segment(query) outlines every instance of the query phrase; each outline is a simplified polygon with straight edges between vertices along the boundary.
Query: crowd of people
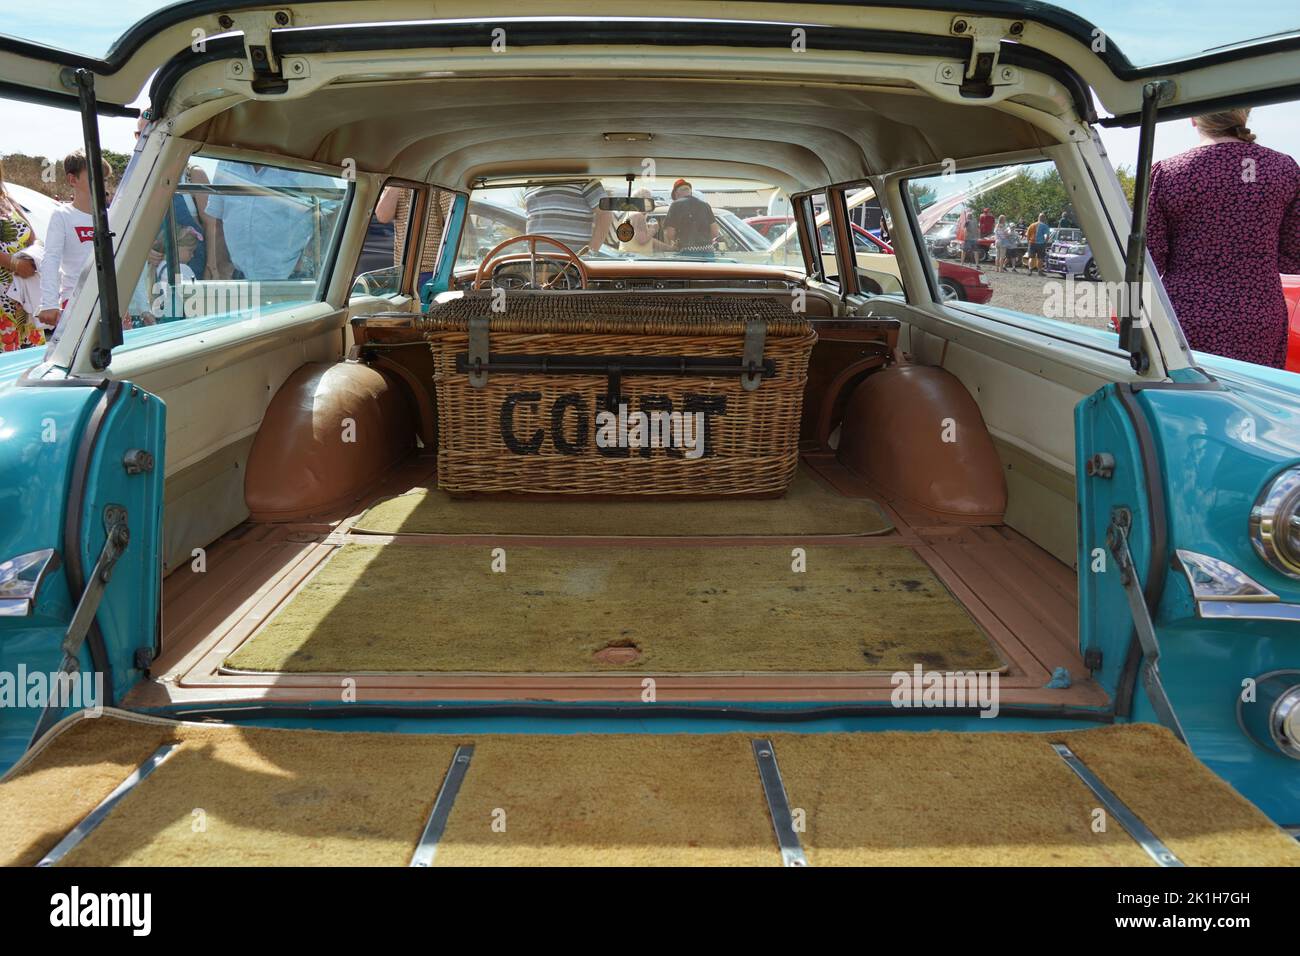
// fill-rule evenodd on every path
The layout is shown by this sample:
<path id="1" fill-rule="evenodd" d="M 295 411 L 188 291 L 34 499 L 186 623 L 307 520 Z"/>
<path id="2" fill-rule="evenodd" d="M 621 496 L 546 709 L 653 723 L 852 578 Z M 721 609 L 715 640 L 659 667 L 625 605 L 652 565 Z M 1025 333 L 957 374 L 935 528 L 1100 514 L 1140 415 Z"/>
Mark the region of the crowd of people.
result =
<path id="1" fill-rule="evenodd" d="M 528 233 L 548 236 L 564 243 L 576 252 L 598 253 L 605 246 L 633 255 L 678 254 L 705 258 L 712 257 L 720 231 L 710 203 L 695 194 L 692 184 L 683 177 L 673 183 L 667 212 L 661 217 L 654 215 L 655 199 L 650 189 L 641 189 L 633 196 L 643 201 L 648 211 L 630 211 L 616 225 L 614 212 L 599 207 L 608 194 L 600 182 L 543 184 L 529 189 L 524 196 Z"/>
<path id="2" fill-rule="evenodd" d="M 245 188 L 226 192 L 179 188 L 172 197 L 171 215 L 151 247 L 145 269 L 127 300 L 122 320 L 127 330 L 160 322 L 157 290 L 176 280 L 183 283 L 201 279 L 262 281 L 313 277 L 316 264 L 310 258 L 310 243 L 319 226 L 315 211 L 322 208 L 326 216 L 336 212 L 339 204 L 328 201 L 316 205 L 274 195 L 273 189 L 311 186 L 323 178 L 266 165 L 221 161 L 211 179 L 199 165 L 190 165 L 182 175 L 182 183 L 198 187 L 227 185 Z M 63 158 L 62 171 L 71 202 L 56 204 L 41 235 L 20 204 L 9 195 L 0 163 L 0 350 L 11 351 L 45 345 L 57 337 L 60 319 L 87 261 L 93 256 L 94 226 L 88 161 L 80 149 Z M 177 260 L 170 269 L 165 259 L 170 229 Z M 103 170 L 106 185 L 113 172 L 105 160 Z"/>
<path id="3" fill-rule="evenodd" d="M 1153 165 L 1149 204 L 1148 247 L 1191 348 L 1265 365 L 1284 368 L 1288 335 L 1287 308 L 1278 273 L 1300 274 L 1300 165 L 1291 157 L 1259 145 L 1247 127 L 1248 109 L 1201 115 L 1192 120 L 1201 142 L 1197 147 Z M 265 199 L 307 184 L 302 173 L 271 166 L 222 161 L 211 179 L 198 165 L 187 168 L 182 183 L 252 187 L 233 190 L 177 190 L 170 217 L 178 261 L 170 267 L 177 279 L 275 280 L 313 276 L 307 249 L 320 224 L 310 204 Z M 61 315 L 93 249 L 94 229 L 87 158 L 79 150 L 63 159 L 63 174 L 73 199 L 56 207 L 42 236 L 6 190 L 0 164 L 0 346 L 6 351 L 39 346 L 56 336 Z M 626 214 L 616 223 L 599 180 L 582 183 L 548 183 L 529 189 L 524 197 L 528 233 L 552 236 L 579 252 L 599 252 L 605 245 L 635 255 L 675 254 L 711 257 L 720 233 L 716 215 L 685 178 L 674 181 L 666 213 L 658 214 L 650 190 L 638 192 L 647 209 Z M 962 262 L 978 265 L 991 244 L 997 271 L 1044 273 L 1050 244 L 1075 223 L 1065 210 L 1053 225 L 1045 211 L 1028 223 L 967 205 L 961 208 L 955 230 Z M 129 327 L 157 320 L 140 293 L 165 280 L 165 236 L 159 235 L 123 322 Z M 408 191 L 386 190 L 376 214 L 403 221 L 410 211 L 396 208 Z M 428 247 L 421 258 L 421 278 L 429 276 L 437 251 Z"/>
<path id="4" fill-rule="evenodd" d="M 75 151 L 63 160 L 64 177 L 73 197 L 71 202 L 58 205 L 49 217 L 45 236 L 40 236 L 20 205 L 10 197 L 5 185 L 3 168 L 0 164 L 0 344 L 5 352 L 42 345 L 56 333 L 57 324 L 86 262 L 93 254 L 93 211 L 89 181 L 89 166 L 83 151 Z M 107 181 L 112 171 L 104 162 L 104 176 Z"/>
<path id="5" fill-rule="evenodd" d="M 977 268 L 985 257 L 984 246 L 990 245 L 994 253 L 995 271 L 1018 273 L 1023 265 L 1027 274 L 1046 275 L 1047 250 L 1060 236 L 1062 230 L 1077 228 L 1067 209 L 1061 213 L 1053 227 L 1045 210 L 1030 222 L 1009 220 L 1006 214 L 995 215 L 990 207 L 984 207 L 977 215 L 971 206 L 962 206 L 957 220 L 955 238 L 960 247 L 960 262 Z"/>

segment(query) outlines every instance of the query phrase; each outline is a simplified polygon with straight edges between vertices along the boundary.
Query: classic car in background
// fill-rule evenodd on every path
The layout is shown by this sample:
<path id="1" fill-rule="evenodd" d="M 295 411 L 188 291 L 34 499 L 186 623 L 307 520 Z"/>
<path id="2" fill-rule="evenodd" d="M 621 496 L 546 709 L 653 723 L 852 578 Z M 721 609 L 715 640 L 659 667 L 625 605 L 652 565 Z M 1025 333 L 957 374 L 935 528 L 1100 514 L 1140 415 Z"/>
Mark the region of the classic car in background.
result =
<path id="1" fill-rule="evenodd" d="M 969 301 L 978 304 L 986 303 L 993 297 L 993 291 L 986 276 L 980 269 L 941 260 L 936 262 L 937 278 L 940 291 L 945 299 Z M 892 246 L 878 235 L 855 223 L 850 223 L 854 238 L 856 259 L 862 267 L 881 271 L 901 279 L 896 262 L 891 262 L 886 258 L 895 254 Z M 793 226 L 794 218 L 786 216 L 762 216 L 747 218 L 746 223 L 765 236 L 775 238 Z M 829 225 L 819 226 L 819 235 L 823 250 L 833 249 Z"/>
<path id="2" fill-rule="evenodd" d="M 1094 281 L 1100 278 L 1100 271 L 1086 238 L 1081 229 L 1059 228 L 1054 230 L 1048 249 L 1044 269 L 1047 273 L 1078 277 Z"/>

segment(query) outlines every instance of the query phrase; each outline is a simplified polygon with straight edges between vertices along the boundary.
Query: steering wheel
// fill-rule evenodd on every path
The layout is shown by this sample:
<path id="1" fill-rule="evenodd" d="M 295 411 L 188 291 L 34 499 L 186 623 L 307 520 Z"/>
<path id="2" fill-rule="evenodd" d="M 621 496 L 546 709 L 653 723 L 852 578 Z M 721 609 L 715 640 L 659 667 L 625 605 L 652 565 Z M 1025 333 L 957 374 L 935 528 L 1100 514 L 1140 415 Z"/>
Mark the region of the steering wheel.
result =
<path id="1" fill-rule="evenodd" d="M 476 290 L 492 286 L 494 268 L 489 268 L 501 250 L 515 243 L 528 242 L 529 254 L 512 257 L 502 261 L 527 261 L 530 265 L 528 283 L 521 288 L 551 289 L 561 276 L 565 276 L 571 264 L 578 274 L 579 288 L 586 289 L 589 281 L 588 271 L 580 258 L 569 246 L 551 237 L 538 234 L 525 234 L 506 239 L 488 252 L 477 269 L 473 285 Z M 551 280 L 539 283 L 536 267 L 538 258 L 559 261 L 565 263 Z M 559 253 L 538 255 L 537 246 L 539 242 L 558 247 Z"/>

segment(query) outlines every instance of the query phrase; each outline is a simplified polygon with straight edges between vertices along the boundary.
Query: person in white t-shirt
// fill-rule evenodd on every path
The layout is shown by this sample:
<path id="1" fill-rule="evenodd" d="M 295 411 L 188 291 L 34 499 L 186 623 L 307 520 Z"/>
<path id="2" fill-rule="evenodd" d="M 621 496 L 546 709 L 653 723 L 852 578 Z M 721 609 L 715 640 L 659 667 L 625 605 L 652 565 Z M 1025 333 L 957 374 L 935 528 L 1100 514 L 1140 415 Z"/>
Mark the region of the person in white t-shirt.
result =
<path id="1" fill-rule="evenodd" d="M 74 192 L 71 204 L 62 204 L 52 212 L 46 232 L 44 257 L 41 263 L 41 310 L 37 319 L 47 328 L 55 327 L 85 264 L 93 255 L 94 230 L 87 160 L 83 151 L 78 150 L 65 158 L 63 162 L 66 180 Z M 104 175 L 107 182 L 112 171 L 104 160 Z"/>

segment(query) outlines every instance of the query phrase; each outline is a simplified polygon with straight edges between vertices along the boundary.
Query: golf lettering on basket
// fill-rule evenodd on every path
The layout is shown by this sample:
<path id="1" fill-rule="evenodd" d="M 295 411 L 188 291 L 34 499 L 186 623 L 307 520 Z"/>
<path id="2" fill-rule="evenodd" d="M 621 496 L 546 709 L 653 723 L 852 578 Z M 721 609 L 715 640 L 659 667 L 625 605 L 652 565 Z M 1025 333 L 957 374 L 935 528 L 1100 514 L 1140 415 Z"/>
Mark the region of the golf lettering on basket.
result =
<path id="1" fill-rule="evenodd" d="M 676 459 L 696 460 L 711 454 L 710 416 L 726 414 L 727 397 L 686 394 L 682 410 L 674 409 L 672 396 L 646 393 L 639 398 L 640 409 L 631 411 L 627 402 L 619 402 L 617 413 L 602 406 L 607 400 L 602 397 L 595 402 L 594 443 L 596 452 L 607 457 L 627 457 L 634 448 L 642 458 L 650 458 L 655 449 L 662 449 L 665 455 Z M 535 425 L 534 420 L 542 400 L 541 392 L 508 392 L 500 408 L 500 435 L 507 449 L 515 455 L 538 455 L 546 442 L 546 429 Z M 557 453 L 570 456 L 582 455 L 589 449 L 593 432 L 587 401 L 578 392 L 560 394 L 552 403 L 549 417 L 551 445 Z"/>

